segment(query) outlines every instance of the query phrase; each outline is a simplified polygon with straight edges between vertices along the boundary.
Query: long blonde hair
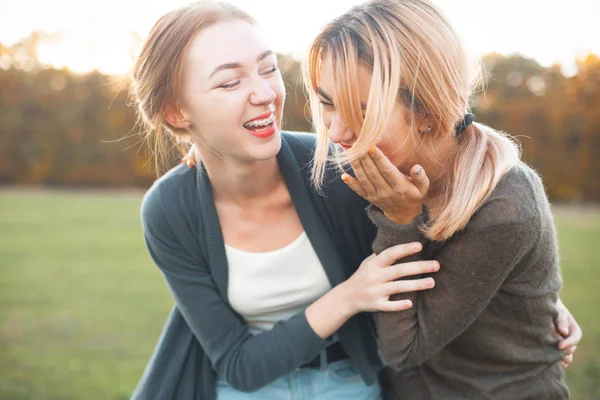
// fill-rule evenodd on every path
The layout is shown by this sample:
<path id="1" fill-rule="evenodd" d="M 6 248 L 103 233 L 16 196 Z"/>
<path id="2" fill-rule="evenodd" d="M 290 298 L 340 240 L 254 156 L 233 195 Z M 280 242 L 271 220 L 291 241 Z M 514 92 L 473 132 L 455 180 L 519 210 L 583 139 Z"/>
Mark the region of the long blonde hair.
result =
<path id="1" fill-rule="evenodd" d="M 318 139 L 312 178 L 317 187 L 321 187 L 327 162 L 329 145 L 327 130 L 322 120 L 317 90 L 321 65 L 327 55 L 332 61 L 337 110 L 349 129 L 357 133 L 357 139 L 350 150 L 336 153 L 336 160 L 343 163 L 355 160 L 365 154 L 380 141 L 387 121 L 396 101 L 401 101 L 408 111 L 407 118 L 414 147 L 410 159 L 449 164 L 443 175 L 436 183 L 438 190 L 429 203 L 430 222 L 421 228 L 427 237 L 434 240 L 445 240 L 464 227 L 478 208 L 484 203 L 505 173 L 520 161 L 519 148 L 508 136 L 479 123 L 472 123 L 458 139 L 454 129 L 469 110 L 469 101 L 473 92 L 479 88 L 481 75 L 480 63 L 471 63 L 458 36 L 440 11 L 428 0 L 371 0 L 354 8 L 327 24 L 313 41 L 303 66 L 303 70 Z M 358 86 L 357 70 L 359 65 L 367 66 L 372 72 L 368 106 L 363 122 Z M 457 150 L 449 160 L 440 160 L 434 150 L 436 141 L 447 139 L 454 136 L 458 142 Z M 431 128 L 428 133 L 417 132 L 416 126 L 425 119 Z"/>
<path id="2" fill-rule="evenodd" d="M 178 110 L 178 101 L 182 77 L 182 62 L 185 51 L 192 38 L 200 31 L 221 22 L 232 20 L 243 20 L 256 26 L 256 21 L 244 11 L 232 5 L 220 2 L 203 1 L 190 4 L 167 13 L 158 20 L 152 28 L 144 43 L 141 51 L 134 63 L 131 88 L 131 97 L 138 110 L 138 122 L 143 128 L 143 135 L 154 154 L 157 172 L 160 173 L 162 167 L 168 164 L 168 155 L 172 146 L 180 148 L 180 152 L 186 152 L 178 145 L 189 136 L 189 132 L 169 124 L 165 119 L 163 113 L 166 105 Z"/>

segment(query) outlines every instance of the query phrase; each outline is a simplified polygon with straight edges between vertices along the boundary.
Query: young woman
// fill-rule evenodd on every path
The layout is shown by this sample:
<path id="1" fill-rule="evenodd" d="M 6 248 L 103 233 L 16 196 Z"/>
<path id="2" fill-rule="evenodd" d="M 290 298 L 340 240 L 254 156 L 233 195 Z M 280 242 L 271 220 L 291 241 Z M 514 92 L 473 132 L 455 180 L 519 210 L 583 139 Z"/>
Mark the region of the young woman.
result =
<path id="1" fill-rule="evenodd" d="M 306 78 L 319 137 L 313 180 L 320 185 L 328 158 L 329 140 L 340 145 L 339 163 L 351 162 L 356 179 L 345 173 L 341 179 L 372 204 L 367 212 L 379 230 L 373 245 L 376 254 L 398 243 L 421 242 L 425 249 L 416 257 L 404 258 L 403 262 L 422 258 L 435 259 L 441 266 L 434 290 L 412 294 L 413 307 L 405 312 L 378 313 L 379 343 L 384 359 L 393 371 L 388 375 L 396 399 L 563 399 L 569 396 L 560 362 L 564 355 L 551 332 L 556 316 L 556 302 L 561 283 L 554 226 L 549 204 L 539 176 L 519 160 L 519 149 L 508 136 L 474 121 L 468 105 L 476 80 L 460 40 L 440 11 L 429 0 L 373 0 L 356 7 L 328 24 L 313 42 L 306 65 Z"/>
<path id="2" fill-rule="evenodd" d="M 390 267 L 397 259 L 419 252 L 421 243 L 405 243 L 368 258 L 375 227 L 362 215 L 366 202 L 338 182 L 326 189 L 327 199 L 309 190 L 311 153 L 314 146 L 314 135 L 281 135 L 280 127 L 285 92 L 274 54 L 250 15 L 226 4 L 196 3 L 164 15 L 153 27 L 134 66 L 132 91 L 151 138 L 160 146 L 171 137 L 195 144 L 201 164 L 192 170 L 180 165 L 160 178 L 147 193 L 142 204 L 142 220 L 145 239 L 152 258 L 163 273 L 176 304 L 153 358 L 132 398 L 141 399 L 284 399 L 310 393 L 321 399 L 377 399 L 382 397 L 377 375 L 382 367 L 370 318 L 364 311 L 403 311 L 412 305 L 405 300 L 389 301 L 389 295 L 433 288 L 433 278 L 395 281 L 399 278 L 437 271 L 437 263 L 418 261 Z"/>
<path id="3" fill-rule="evenodd" d="M 237 9 L 223 4 L 197 3 L 167 14 L 155 24 L 135 64 L 132 91 L 149 134 L 159 152 L 171 138 L 195 144 L 198 168 L 177 167 L 160 178 L 146 194 L 142 208 L 144 236 L 152 258 L 163 273 L 176 303 L 154 354 L 132 398 L 141 399 L 280 399 L 310 393 L 317 398 L 379 398 L 378 372 L 382 368 L 370 315 L 359 311 L 402 311 L 412 305 L 402 300 L 389 301 L 389 295 L 431 288 L 432 278 L 396 281 L 400 278 L 435 271 L 438 264 L 422 261 L 390 266 L 397 259 L 418 252 L 422 245 L 408 242 L 373 256 L 370 251 L 376 230 L 363 212 L 367 203 L 336 179 L 337 170 L 328 169 L 322 197 L 310 189 L 310 164 L 315 140 L 312 134 L 281 134 L 279 127 L 285 93 L 274 55 L 251 17 Z"/>

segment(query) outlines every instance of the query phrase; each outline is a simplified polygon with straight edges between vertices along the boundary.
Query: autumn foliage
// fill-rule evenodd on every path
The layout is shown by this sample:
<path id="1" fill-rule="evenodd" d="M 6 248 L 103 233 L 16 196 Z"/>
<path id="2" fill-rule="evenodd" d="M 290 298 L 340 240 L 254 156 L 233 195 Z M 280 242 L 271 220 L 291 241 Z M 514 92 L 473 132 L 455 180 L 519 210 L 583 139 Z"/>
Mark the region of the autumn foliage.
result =
<path id="1" fill-rule="evenodd" d="M 127 82 L 125 78 L 108 76 L 95 72 L 82 75 L 63 70 L 44 68 L 38 64 L 34 52 L 28 52 L 26 43 L 19 47 L 0 47 L 0 184 L 72 186 L 81 187 L 109 187 L 148 186 L 155 178 L 154 167 L 135 125 L 135 110 L 128 105 Z M 520 56 L 504 56 L 492 54 L 484 58 L 489 77 L 486 91 L 474 98 L 474 110 L 477 120 L 514 135 L 520 140 L 525 160 L 542 175 L 550 196 L 555 200 L 584 201 L 600 201 L 600 58 L 592 54 L 578 62 L 577 74 L 567 78 L 557 66 L 546 68 L 534 61 Z M 311 127 L 298 61 L 279 56 L 287 91 L 284 119 L 284 129 L 308 131 Z"/>

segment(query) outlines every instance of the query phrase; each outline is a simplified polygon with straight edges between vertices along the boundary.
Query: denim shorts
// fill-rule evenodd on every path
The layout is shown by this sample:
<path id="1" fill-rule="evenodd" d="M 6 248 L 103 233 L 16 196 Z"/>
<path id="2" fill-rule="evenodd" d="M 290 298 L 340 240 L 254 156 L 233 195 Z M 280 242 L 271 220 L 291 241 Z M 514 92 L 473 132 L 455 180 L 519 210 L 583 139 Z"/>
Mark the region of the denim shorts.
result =
<path id="1" fill-rule="evenodd" d="M 343 400 L 347 399 L 366 400 L 382 400 L 381 388 L 378 382 L 367 386 L 348 358 L 327 365 L 321 368 L 302 368 L 281 377 L 267 385 L 251 393 L 243 392 L 234 389 L 220 377 L 217 382 L 217 400 Z"/>

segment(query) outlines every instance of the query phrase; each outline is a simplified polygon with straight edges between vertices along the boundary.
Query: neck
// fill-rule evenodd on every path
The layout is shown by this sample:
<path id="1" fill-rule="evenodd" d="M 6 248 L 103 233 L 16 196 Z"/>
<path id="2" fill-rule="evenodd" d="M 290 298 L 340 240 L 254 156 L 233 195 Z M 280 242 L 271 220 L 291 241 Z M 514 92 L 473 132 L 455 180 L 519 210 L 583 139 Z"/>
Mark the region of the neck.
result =
<path id="1" fill-rule="evenodd" d="M 200 157 L 210 180 L 215 201 L 229 201 L 237 203 L 245 203 L 249 201 L 263 199 L 267 195 L 274 192 L 284 181 L 281 175 L 276 157 L 271 158 L 263 161 L 241 162 L 236 160 L 226 159 L 214 154 L 203 154 L 200 150 Z"/>
<path id="2" fill-rule="evenodd" d="M 450 169 L 454 163 L 457 151 L 457 142 L 453 137 L 449 137 L 448 140 L 441 140 L 432 151 L 428 151 L 426 156 L 419 162 L 425 170 L 430 181 L 429 189 L 426 198 L 430 200 L 435 198 L 443 192 L 448 182 Z"/>

